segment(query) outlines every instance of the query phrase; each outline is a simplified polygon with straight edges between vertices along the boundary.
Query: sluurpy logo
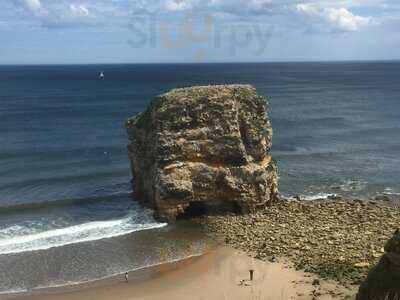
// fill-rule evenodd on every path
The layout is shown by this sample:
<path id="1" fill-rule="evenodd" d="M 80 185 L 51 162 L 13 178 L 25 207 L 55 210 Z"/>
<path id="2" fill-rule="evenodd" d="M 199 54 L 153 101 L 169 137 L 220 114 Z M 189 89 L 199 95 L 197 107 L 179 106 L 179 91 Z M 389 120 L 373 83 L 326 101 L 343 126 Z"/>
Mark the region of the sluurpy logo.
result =
<path id="1" fill-rule="evenodd" d="M 254 58 L 258 57 L 266 53 L 270 41 L 275 27 L 266 23 L 248 22 L 241 20 L 224 20 L 215 15 L 207 13 L 196 13 L 192 11 L 183 13 L 173 18 L 150 13 L 138 14 L 132 14 L 128 27 L 130 34 L 127 42 L 131 47 L 136 48 L 162 49 L 167 52 L 172 51 L 182 51 L 195 61 L 217 60 L 220 53 L 232 58 L 236 56 L 240 51 L 245 50 Z"/>

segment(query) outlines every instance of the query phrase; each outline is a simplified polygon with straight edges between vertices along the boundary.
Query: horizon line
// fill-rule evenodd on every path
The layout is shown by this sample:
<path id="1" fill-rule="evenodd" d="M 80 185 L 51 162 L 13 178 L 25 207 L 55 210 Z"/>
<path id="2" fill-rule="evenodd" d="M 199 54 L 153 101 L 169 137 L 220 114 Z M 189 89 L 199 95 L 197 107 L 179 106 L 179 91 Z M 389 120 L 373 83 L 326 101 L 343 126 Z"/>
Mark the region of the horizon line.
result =
<path id="1" fill-rule="evenodd" d="M 355 59 L 333 60 L 292 60 L 270 61 L 206 61 L 202 62 L 196 61 L 174 61 L 166 62 L 168 61 L 150 62 L 99 62 L 77 63 L 73 62 L 69 63 L 8 63 L 4 64 L 0 63 L 0 66 L 63 66 L 86 65 L 157 65 L 180 64 L 242 64 L 251 64 L 284 63 L 343 63 L 350 62 L 357 63 L 380 62 L 400 62 L 400 58 L 398 59 Z"/>

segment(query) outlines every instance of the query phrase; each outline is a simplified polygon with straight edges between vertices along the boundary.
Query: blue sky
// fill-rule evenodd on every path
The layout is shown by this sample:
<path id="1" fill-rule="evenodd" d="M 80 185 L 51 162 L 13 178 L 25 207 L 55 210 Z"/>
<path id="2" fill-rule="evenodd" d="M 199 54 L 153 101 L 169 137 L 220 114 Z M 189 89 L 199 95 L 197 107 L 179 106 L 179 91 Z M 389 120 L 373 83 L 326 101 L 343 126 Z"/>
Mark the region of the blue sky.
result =
<path id="1" fill-rule="evenodd" d="M 400 0 L 210 0 L 0 0 L 0 64 L 92 63 L 165 62 L 261 61 L 365 60 L 400 59 Z"/>

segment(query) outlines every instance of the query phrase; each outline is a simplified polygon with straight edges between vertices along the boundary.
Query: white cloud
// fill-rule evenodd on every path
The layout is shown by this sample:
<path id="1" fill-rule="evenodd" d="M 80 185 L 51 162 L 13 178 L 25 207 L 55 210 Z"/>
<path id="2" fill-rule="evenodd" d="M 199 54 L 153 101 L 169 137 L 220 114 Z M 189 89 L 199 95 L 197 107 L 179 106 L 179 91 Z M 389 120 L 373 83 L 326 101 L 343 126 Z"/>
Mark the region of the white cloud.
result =
<path id="1" fill-rule="evenodd" d="M 187 1 L 181 0 L 170 0 L 165 3 L 165 7 L 167 10 L 168 11 L 173 11 L 171 12 L 178 11 L 182 11 L 190 8 L 192 6 Z"/>
<path id="2" fill-rule="evenodd" d="M 170 20 L 177 20 L 176 15 L 188 11 L 194 15 L 201 16 L 205 14 L 212 15 L 214 19 L 226 22 L 261 22 L 267 24 L 276 24 L 281 30 L 298 28 L 299 17 L 304 27 L 318 30 L 348 32 L 356 31 L 368 24 L 376 22 L 389 15 L 397 16 L 400 14 L 392 9 L 399 6 L 398 0 L 13 0 L 6 4 L 1 4 L 9 1 L 0 1 L 0 6 L 10 6 L 11 10 L 0 10 L 0 16 L 8 11 L 10 15 L 3 19 L 12 23 L 26 24 L 30 23 L 39 26 L 51 24 L 62 24 L 74 26 L 78 24 L 85 26 L 89 23 L 95 26 L 125 26 L 133 17 L 133 13 L 138 14 L 154 13 L 159 20 L 166 18 Z M 377 15 L 379 9 L 382 15 Z"/>
<path id="3" fill-rule="evenodd" d="M 298 4 L 295 7 L 296 12 L 303 16 L 309 21 L 311 25 L 318 23 L 323 25 L 321 26 L 328 26 L 333 29 L 344 32 L 351 32 L 358 31 L 362 27 L 370 23 L 371 19 L 368 17 L 359 16 L 352 13 L 346 8 L 342 7 L 341 8 L 329 7 L 322 7 L 316 4 L 310 3 L 304 3 Z"/>
<path id="4" fill-rule="evenodd" d="M 327 12 L 327 17 L 330 22 L 335 25 L 340 29 L 344 31 L 355 31 L 359 30 L 361 26 L 367 25 L 370 21 L 370 19 L 365 17 L 355 15 L 350 12 L 346 9 L 345 8 L 341 8 L 339 9 L 329 9 Z"/>
<path id="5" fill-rule="evenodd" d="M 75 17 L 86 17 L 90 15 L 89 11 L 87 7 L 83 5 L 70 4 L 70 11 L 72 16 Z"/>
<path id="6" fill-rule="evenodd" d="M 273 3 L 273 0 L 168 0 L 166 1 L 160 1 L 157 3 L 164 3 L 164 7 L 167 12 L 175 12 L 180 11 L 191 10 L 195 12 L 206 12 L 214 14 L 225 13 L 237 15 L 260 14 L 270 12 L 272 8 L 279 6 L 278 4 Z"/>
<path id="7" fill-rule="evenodd" d="M 41 9 L 42 8 L 42 4 L 41 4 L 40 0 L 24 0 L 24 5 L 25 3 L 26 7 L 33 11 L 37 11 Z"/>

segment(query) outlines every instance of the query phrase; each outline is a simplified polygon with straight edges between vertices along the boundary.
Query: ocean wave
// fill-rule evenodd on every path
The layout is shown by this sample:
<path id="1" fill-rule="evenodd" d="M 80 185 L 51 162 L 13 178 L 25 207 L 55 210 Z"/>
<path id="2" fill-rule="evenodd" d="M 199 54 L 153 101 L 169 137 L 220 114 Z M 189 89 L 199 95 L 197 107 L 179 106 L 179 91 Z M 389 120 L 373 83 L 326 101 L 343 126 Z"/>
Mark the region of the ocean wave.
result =
<path id="1" fill-rule="evenodd" d="M 274 147 L 273 151 L 276 152 L 296 152 L 299 148 L 294 146 L 283 144 L 275 144 Z"/>
<path id="2" fill-rule="evenodd" d="M 46 175 L 42 175 L 42 177 L 24 178 L 17 180 L 12 180 L 8 182 L 5 182 L 0 185 L 0 188 L 4 190 L 6 189 L 13 190 L 23 189 L 29 187 L 44 187 L 52 185 L 69 183 L 76 184 L 84 182 L 87 182 L 95 177 L 97 180 L 120 177 L 125 177 L 127 172 L 125 167 L 121 167 L 119 168 L 110 170 L 106 168 L 102 171 L 93 169 L 87 169 L 87 172 L 78 174 L 75 174 L 71 172 L 64 174 L 55 175 L 51 176 Z"/>
<path id="3" fill-rule="evenodd" d="M 322 156 L 328 156 L 344 154 L 348 153 L 348 151 L 344 149 L 338 149 L 332 146 L 316 145 L 310 145 L 306 146 L 282 146 L 274 147 L 272 152 L 275 156 L 284 157 L 297 157 Z"/>
<path id="4" fill-rule="evenodd" d="M 383 192 L 382 194 L 390 196 L 400 196 L 400 193 L 398 192 Z"/>
<path id="5" fill-rule="evenodd" d="M 120 220 L 90 222 L 59 229 L 55 229 L 42 232 L 34 232 L 23 235 L 0 239 L 0 255 L 11 254 L 49 249 L 67 245 L 99 240 L 125 235 L 133 232 L 164 227 L 167 224 L 161 223 L 157 223 L 150 219 L 148 223 L 135 223 L 135 216 L 129 216 Z M 16 228 L 4 228 L 0 233 L 8 232 L 8 233 L 22 230 L 22 228 Z"/>
<path id="6" fill-rule="evenodd" d="M 301 201 L 309 201 L 322 200 L 326 200 L 337 197 L 339 195 L 332 193 L 317 193 L 315 194 L 307 194 L 309 195 L 300 194 L 293 196 L 294 195 L 287 196 L 289 195 L 282 195 L 283 199 L 289 200 L 289 201 L 293 200 L 297 200 L 299 197 Z"/>
<path id="7" fill-rule="evenodd" d="M 86 143 L 84 146 L 80 145 L 71 146 L 71 147 L 67 149 L 59 145 L 52 145 L 44 150 L 43 148 L 33 152 L 28 149 L 24 148 L 14 149 L 7 151 L 0 152 L 0 159 L 19 159 L 22 157 L 28 157 L 32 160 L 46 158 L 46 161 L 50 161 L 55 160 L 58 162 L 60 157 L 64 158 L 64 160 L 68 158 L 71 159 L 76 159 L 80 160 L 82 157 L 82 153 L 85 157 L 87 156 L 100 155 L 104 155 L 109 153 L 121 155 L 125 154 L 125 148 L 118 145 L 118 146 L 111 144 L 104 144 L 100 146 L 96 145 L 88 146 Z"/>
<path id="8" fill-rule="evenodd" d="M 386 187 L 382 193 L 383 195 L 394 196 L 400 196 L 400 192 L 395 191 L 394 189 L 390 187 Z"/>
<path id="9" fill-rule="evenodd" d="M 298 197 L 303 201 L 310 201 L 321 200 L 325 200 L 336 197 L 338 196 L 336 194 L 328 193 L 316 193 L 318 194 L 304 195 L 303 194 L 296 196 L 283 196 L 284 199 L 293 200 L 297 199 Z"/>
<path id="10" fill-rule="evenodd" d="M 329 125 L 338 127 L 339 126 L 344 126 L 348 123 L 348 119 L 345 117 L 335 117 L 327 116 L 325 117 L 313 117 L 315 118 L 309 117 L 298 119 L 280 118 L 275 120 L 275 123 L 281 126 L 290 127 L 294 127 L 298 128 L 299 126 L 306 127 L 318 125 L 319 126 L 323 125 L 325 126 L 329 126 Z"/>
<path id="11" fill-rule="evenodd" d="M 117 201 L 119 197 L 125 197 L 130 196 L 130 192 L 127 188 L 126 190 L 111 192 L 105 195 L 101 195 L 89 197 L 79 198 L 69 198 L 51 201 L 40 201 L 36 202 L 20 203 L 4 205 L 0 205 L 0 214 L 5 213 L 9 213 L 23 211 L 25 210 L 28 211 L 44 209 L 67 206 L 74 204 L 84 204 L 97 203 L 103 201 Z M 100 194 L 103 190 L 99 190 L 94 192 Z"/>
<path id="12" fill-rule="evenodd" d="M 29 291 L 26 289 L 11 289 L 13 290 L 0 291 L 0 295 L 4 295 L 8 296 L 11 295 L 15 295 L 13 296 L 20 294 L 26 293 Z"/>
<path id="13" fill-rule="evenodd" d="M 344 191 L 345 192 L 359 192 L 365 189 L 367 185 L 367 182 L 362 180 L 347 180 L 339 186 L 340 190 Z"/>
<path id="14" fill-rule="evenodd" d="M 305 195 L 301 196 L 301 199 L 307 201 L 324 200 L 326 200 L 330 198 L 337 197 L 337 195 L 336 194 L 326 193 L 316 193 L 318 194 L 309 195 Z"/>

